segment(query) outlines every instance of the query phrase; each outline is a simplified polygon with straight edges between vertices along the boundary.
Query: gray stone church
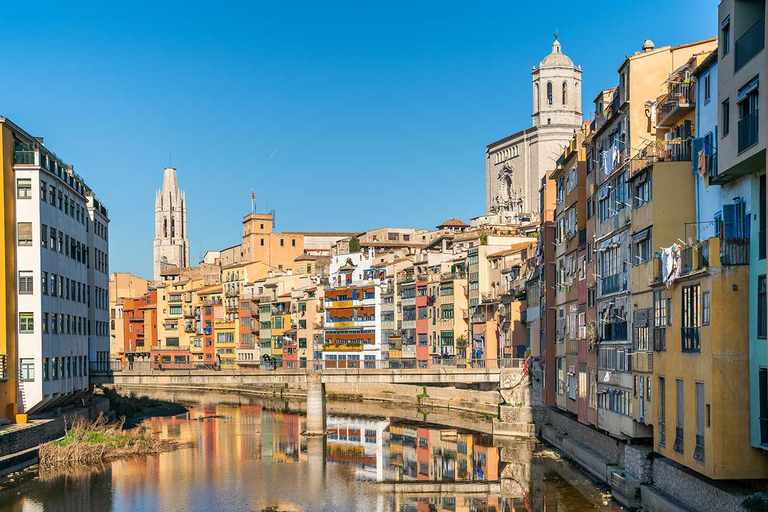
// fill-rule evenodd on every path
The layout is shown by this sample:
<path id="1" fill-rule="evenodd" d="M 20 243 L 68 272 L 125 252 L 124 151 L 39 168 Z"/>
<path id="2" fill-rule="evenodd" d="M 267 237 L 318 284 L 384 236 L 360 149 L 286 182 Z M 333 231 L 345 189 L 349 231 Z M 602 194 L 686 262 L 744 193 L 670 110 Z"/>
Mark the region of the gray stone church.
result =
<path id="1" fill-rule="evenodd" d="M 506 212 L 532 214 L 539 214 L 539 190 L 542 178 L 548 170 L 552 170 L 563 149 L 570 141 L 574 132 L 582 124 L 581 99 L 581 81 L 582 71 L 580 66 L 575 66 L 570 58 L 563 54 L 560 42 L 556 39 L 552 46 L 552 51 L 532 70 L 533 126 L 492 143 L 486 147 L 486 180 L 488 213 Z"/>

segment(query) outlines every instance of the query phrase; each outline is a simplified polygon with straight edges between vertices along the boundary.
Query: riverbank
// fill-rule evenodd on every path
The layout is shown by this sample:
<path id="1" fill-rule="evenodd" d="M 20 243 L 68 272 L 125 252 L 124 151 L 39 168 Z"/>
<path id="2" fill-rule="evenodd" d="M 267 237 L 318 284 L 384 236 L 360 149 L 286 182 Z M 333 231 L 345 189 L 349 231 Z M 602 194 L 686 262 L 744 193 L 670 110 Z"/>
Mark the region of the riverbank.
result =
<path id="1" fill-rule="evenodd" d="M 156 417 L 173 416 L 187 412 L 187 409 L 182 405 L 176 402 L 153 399 L 145 395 L 138 396 L 134 391 L 122 395 L 113 388 L 101 386 L 97 389 L 109 400 L 110 406 L 110 410 L 114 412 L 117 418 L 124 418 L 124 428 L 132 428 L 141 422 L 141 420 L 151 417 Z"/>
<path id="2" fill-rule="evenodd" d="M 132 429 L 123 429 L 123 421 L 111 422 L 103 416 L 91 422 L 81 418 L 73 422 L 62 438 L 44 444 L 39 447 L 39 464 L 44 467 L 54 467 L 75 464 L 90 464 L 143 455 L 153 455 L 177 449 L 183 445 L 175 441 L 153 437 L 151 430 L 147 425 L 141 424 Z"/>

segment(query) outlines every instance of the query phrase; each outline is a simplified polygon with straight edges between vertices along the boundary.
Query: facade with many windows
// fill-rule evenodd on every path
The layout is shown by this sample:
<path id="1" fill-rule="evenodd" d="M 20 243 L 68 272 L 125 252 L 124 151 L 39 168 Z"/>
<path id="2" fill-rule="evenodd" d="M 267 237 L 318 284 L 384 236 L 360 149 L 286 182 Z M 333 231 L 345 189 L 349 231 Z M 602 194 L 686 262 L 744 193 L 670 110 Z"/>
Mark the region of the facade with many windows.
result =
<path id="1" fill-rule="evenodd" d="M 89 364 L 106 368 L 109 364 L 109 296 L 108 213 L 79 175 L 37 139 L 9 124 L 14 136 L 13 149 L 15 196 L 17 283 L 17 323 L 19 342 L 18 360 L 21 402 L 18 409 L 27 413 L 70 402 L 88 390 Z"/>

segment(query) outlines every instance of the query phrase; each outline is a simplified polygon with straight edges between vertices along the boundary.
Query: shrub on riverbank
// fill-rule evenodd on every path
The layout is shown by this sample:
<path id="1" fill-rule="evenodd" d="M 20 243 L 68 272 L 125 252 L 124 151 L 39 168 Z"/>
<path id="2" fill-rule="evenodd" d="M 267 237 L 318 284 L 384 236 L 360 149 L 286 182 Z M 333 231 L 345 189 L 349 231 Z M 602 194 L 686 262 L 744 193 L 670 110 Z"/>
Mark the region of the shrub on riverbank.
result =
<path id="1" fill-rule="evenodd" d="M 123 421 L 111 423 L 103 416 L 99 416 L 95 421 L 91 422 L 81 418 L 75 420 L 62 439 L 41 445 L 39 451 L 40 464 L 44 466 L 54 466 L 60 464 L 85 463 L 93 463 L 140 455 L 150 455 L 172 450 L 181 446 L 175 441 L 158 439 L 152 436 L 148 425 L 141 424 L 130 430 L 123 430 Z"/>

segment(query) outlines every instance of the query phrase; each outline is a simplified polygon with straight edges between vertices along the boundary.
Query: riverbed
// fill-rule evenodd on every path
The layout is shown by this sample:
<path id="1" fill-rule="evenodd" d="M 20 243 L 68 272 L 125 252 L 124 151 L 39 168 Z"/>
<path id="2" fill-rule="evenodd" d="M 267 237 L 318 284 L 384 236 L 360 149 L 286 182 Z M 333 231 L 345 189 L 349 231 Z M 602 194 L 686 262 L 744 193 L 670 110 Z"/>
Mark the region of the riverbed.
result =
<path id="1" fill-rule="evenodd" d="M 305 418 L 298 404 L 226 395 L 184 398 L 189 412 L 178 416 L 148 419 L 155 435 L 195 444 L 191 447 L 154 456 L 120 460 L 102 466 L 73 468 L 53 473 L 34 469 L 1 484 L 0 510 L 17 511 L 193 512 L 228 511 L 367 511 L 387 512 L 476 511 L 500 512 L 553 510 L 568 512 L 621 510 L 587 477 L 536 442 L 493 439 L 489 434 L 488 418 L 480 416 L 432 414 L 428 411 L 406 411 L 395 408 L 362 406 L 349 413 L 351 404 L 329 404 L 326 438 L 302 436 Z"/>

